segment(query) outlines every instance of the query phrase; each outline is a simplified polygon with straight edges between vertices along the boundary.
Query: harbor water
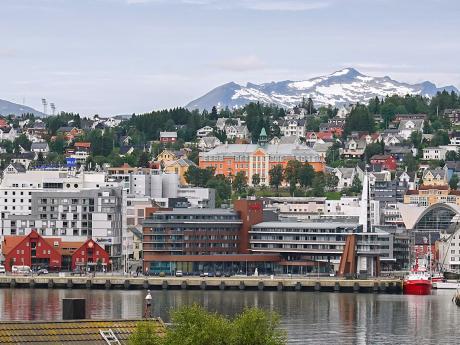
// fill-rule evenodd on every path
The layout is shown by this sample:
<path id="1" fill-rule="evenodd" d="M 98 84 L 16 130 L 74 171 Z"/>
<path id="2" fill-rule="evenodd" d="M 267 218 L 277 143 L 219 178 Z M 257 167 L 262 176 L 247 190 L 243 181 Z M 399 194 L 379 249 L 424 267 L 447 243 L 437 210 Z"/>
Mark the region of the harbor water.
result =
<path id="1" fill-rule="evenodd" d="M 232 315 L 240 312 L 246 307 L 254 306 L 278 312 L 282 318 L 282 327 L 287 330 L 290 344 L 460 344 L 460 308 L 451 302 L 453 291 L 436 291 L 430 296 L 410 296 L 395 294 L 339 293 L 313 292 L 245 291 L 154 290 L 153 294 L 154 315 L 168 322 L 170 309 L 187 304 L 198 303 L 210 310 Z M 63 297 L 83 297 L 87 299 L 87 315 L 94 319 L 117 319 L 140 318 L 142 314 L 145 291 L 134 290 L 34 289 L 0 289 L 0 320 L 60 320 L 62 316 L 61 301 Z"/>

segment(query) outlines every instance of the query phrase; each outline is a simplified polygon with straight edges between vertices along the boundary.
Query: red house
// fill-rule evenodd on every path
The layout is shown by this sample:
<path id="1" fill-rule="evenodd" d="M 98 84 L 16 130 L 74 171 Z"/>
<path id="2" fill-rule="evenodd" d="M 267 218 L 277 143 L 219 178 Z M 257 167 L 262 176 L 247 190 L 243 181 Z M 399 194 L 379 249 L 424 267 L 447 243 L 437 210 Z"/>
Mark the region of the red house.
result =
<path id="1" fill-rule="evenodd" d="M 165 143 L 173 143 L 177 141 L 177 132 L 160 132 L 160 142 Z"/>
<path id="2" fill-rule="evenodd" d="M 90 239 L 84 243 L 73 253 L 72 258 L 72 269 L 74 270 L 78 267 L 95 267 L 99 263 L 107 268 L 109 264 L 109 254 L 98 244 L 94 240 Z"/>
<path id="3" fill-rule="evenodd" d="M 375 155 L 371 157 L 370 161 L 372 165 L 379 165 L 386 170 L 393 171 L 395 171 L 397 167 L 397 162 L 395 158 L 393 156 L 389 155 Z"/>
<path id="4" fill-rule="evenodd" d="M 17 265 L 24 265 L 32 268 L 37 267 L 45 267 L 51 270 L 60 270 L 62 257 L 59 248 L 60 239 L 52 238 L 48 238 L 46 239 L 38 234 L 35 230 L 32 230 L 30 234 L 26 236 L 5 236 L 2 245 L 2 251 L 5 258 L 5 267 L 7 271 L 11 271 L 12 266 Z"/>

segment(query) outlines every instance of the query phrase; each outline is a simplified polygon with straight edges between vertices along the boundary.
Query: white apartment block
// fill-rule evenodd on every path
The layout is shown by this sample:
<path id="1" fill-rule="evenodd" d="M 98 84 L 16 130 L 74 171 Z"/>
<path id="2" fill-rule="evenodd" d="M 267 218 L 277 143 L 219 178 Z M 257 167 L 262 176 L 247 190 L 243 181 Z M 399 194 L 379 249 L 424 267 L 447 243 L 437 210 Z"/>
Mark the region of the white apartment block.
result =
<path id="1" fill-rule="evenodd" d="M 5 174 L 0 184 L 0 188 L 1 236 L 8 235 L 27 235 L 33 228 L 45 236 L 59 236 L 65 241 L 84 241 L 91 237 L 110 254 L 114 269 L 121 268 L 121 246 L 122 234 L 125 230 L 123 223 L 123 205 L 126 200 L 120 183 L 106 182 L 105 173 L 90 173 L 60 170 L 37 170 L 11 174 Z"/>

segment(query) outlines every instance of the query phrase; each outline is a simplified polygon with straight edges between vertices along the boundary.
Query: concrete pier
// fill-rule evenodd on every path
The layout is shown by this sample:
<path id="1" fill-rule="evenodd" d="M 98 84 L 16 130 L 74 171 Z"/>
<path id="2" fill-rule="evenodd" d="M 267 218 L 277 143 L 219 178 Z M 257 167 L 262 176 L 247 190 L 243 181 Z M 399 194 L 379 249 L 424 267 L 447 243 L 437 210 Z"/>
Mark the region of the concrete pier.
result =
<path id="1" fill-rule="evenodd" d="M 276 276 L 272 279 L 268 277 L 180 277 L 129 277 L 104 275 L 92 277 L 60 276 L 55 275 L 39 276 L 30 276 L 2 275 L 0 279 L 0 288 L 65 288 L 108 289 L 178 289 L 227 290 L 231 289 L 238 290 L 281 291 L 311 291 L 354 292 L 397 293 L 402 292 L 402 280 L 394 278 L 346 279 L 332 277 L 316 278 Z"/>

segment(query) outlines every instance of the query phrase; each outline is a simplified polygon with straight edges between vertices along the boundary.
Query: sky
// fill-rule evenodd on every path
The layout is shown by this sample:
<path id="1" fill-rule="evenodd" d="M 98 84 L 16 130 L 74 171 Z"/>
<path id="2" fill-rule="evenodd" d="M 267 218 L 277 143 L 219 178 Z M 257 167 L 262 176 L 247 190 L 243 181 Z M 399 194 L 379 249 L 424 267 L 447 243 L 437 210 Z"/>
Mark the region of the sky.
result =
<path id="1" fill-rule="evenodd" d="M 222 84 L 232 81 L 240 83 L 253 82 L 257 83 L 284 80 L 302 80 L 331 73 L 345 67 L 354 67 L 362 73 L 374 76 L 389 76 L 396 80 L 413 83 L 429 80 L 440 86 L 453 85 L 460 89 L 460 24 L 460 1 L 452 0 L 0 0 L 0 98 L 42 110 L 41 98 L 55 103 L 58 111 L 78 112 L 83 115 L 109 115 L 141 113 L 158 109 L 181 106 Z"/>

